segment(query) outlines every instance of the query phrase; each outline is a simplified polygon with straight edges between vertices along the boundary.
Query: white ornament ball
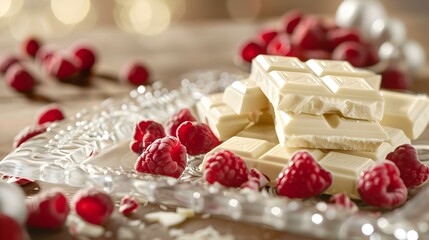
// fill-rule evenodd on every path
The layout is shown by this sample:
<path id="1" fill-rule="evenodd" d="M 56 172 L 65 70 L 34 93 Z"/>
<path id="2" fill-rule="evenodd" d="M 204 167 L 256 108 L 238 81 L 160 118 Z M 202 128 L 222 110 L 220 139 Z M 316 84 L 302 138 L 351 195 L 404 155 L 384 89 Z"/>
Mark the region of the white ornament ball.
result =
<path id="1" fill-rule="evenodd" d="M 415 41 L 413 40 L 408 40 L 402 47 L 401 49 L 408 67 L 409 67 L 412 72 L 416 72 L 417 71 L 426 64 L 426 55 L 425 51 L 421 45 Z"/>

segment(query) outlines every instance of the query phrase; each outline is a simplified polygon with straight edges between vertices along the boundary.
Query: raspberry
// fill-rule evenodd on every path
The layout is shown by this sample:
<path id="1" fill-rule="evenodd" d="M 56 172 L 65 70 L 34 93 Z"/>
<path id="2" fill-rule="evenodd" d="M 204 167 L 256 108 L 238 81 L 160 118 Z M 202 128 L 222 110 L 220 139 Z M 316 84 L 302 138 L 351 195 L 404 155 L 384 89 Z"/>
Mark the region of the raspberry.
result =
<path id="1" fill-rule="evenodd" d="M 329 51 L 321 50 L 306 50 L 308 51 L 303 51 L 301 55 L 300 60 L 305 61 L 309 59 L 331 59 L 331 54 Z"/>
<path id="2" fill-rule="evenodd" d="M 113 211 L 114 207 L 113 201 L 109 195 L 103 191 L 99 190 L 95 188 L 86 188 L 82 189 L 75 193 L 72 200 L 72 205 L 78 215 L 86 221 L 93 224 L 99 225 L 103 225 L 109 218 Z"/>
<path id="3" fill-rule="evenodd" d="M 210 184 L 217 182 L 227 187 L 239 187 L 248 180 L 248 171 L 244 160 L 240 157 L 227 150 L 223 150 L 210 155 L 207 160 L 204 171 L 204 177 L 206 181 Z"/>
<path id="4" fill-rule="evenodd" d="M 193 156 L 195 155 L 204 154 L 208 152 L 221 143 L 219 141 L 210 128 L 207 124 L 188 121 L 186 121 L 179 126 L 177 130 L 177 137 L 182 144 L 186 147 L 188 154 Z"/>
<path id="5" fill-rule="evenodd" d="M 255 168 L 251 168 L 249 171 L 248 176 L 248 180 L 241 185 L 241 188 L 248 188 L 253 190 L 258 191 L 270 183 L 270 179 L 265 175 Z"/>
<path id="6" fill-rule="evenodd" d="M 123 215 L 127 215 L 133 213 L 137 211 L 139 204 L 137 199 L 136 198 L 129 195 L 125 195 L 121 200 L 119 210 Z"/>
<path id="7" fill-rule="evenodd" d="M 27 239 L 25 236 L 24 232 L 19 224 L 12 218 L 0 212 L 0 239 L 15 240 L 20 240 Z"/>
<path id="8" fill-rule="evenodd" d="M 131 142 L 131 147 L 132 151 L 137 152 L 135 153 L 141 154 L 151 143 L 157 139 L 162 138 L 166 136 L 165 133 L 164 129 L 162 125 L 154 121 L 150 120 L 145 120 L 140 122 L 136 125 L 133 138 L 135 140 Z"/>
<path id="9" fill-rule="evenodd" d="M 51 60 L 52 56 L 54 56 L 55 52 L 58 51 L 58 47 L 50 45 L 45 45 L 40 48 L 36 55 L 36 60 L 40 62 L 46 69 L 48 65 L 50 60 Z"/>
<path id="10" fill-rule="evenodd" d="M 36 84 L 36 82 L 32 75 L 22 66 L 20 64 L 16 63 L 11 66 L 7 71 L 5 76 L 5 80 L 8 85 L 12 88 L 19 92 L 32 92 Z"/>
<path id="11" fill-rule="evenodd" d="M 279 34 L 268 44 L 267 49 L 267 53 L 271 55 L 288 56 L 292 56 L 299 57 L 300 53 L 300 52 L 299 48 L 293 45 L 292 44 L 290 38 L 287 34 Z"/>
<path id="12" fill-rule="evenodd" d="M 62 80 L 70 78 L 74 76 L 78 73 L 78 69 L 75 62 L 73 60 L 66 56 L 61 54 L 55 54 L 49 59 L 47 68 L 50 75 L 57 78 L 57 79 Z"/>
<path id="13" fill-rule="evenodd" d="M 400 177 L 400 173 L 397 167 L 391 161 L 384 161 L 373 166 L 362 173 L 357 185 L 358 192 L 362 200 L 371 205 L 383 208 L 393 208 L 401 205 L 407 200 L 407 189 Z"/>
<path id="14" fill-rule="evenodd" d="M 130 83 L 131 84 L 136 86 L 143 85 L 147 84 L 149 80 L 149 72 L 146 66 L 142 63 L 136 62 L 137 61 L 133 61 L 126 63 L 122 68 L 120 72 L 120 76 L 119 76 L 121 81 Z"/>
<path id="15" fill-rule="evenodd" d="M 30 199 L 27 199 L 26 203 L 29 214 L 27 221 L 27 225 L 32 228 L 49 229 L 56 229 L 61 227 L 65 222 L 70 211 L 70 209 L 66 198 L 63 193 L 61 189 L 55 189 L 55 188 L 43 192 Z"/>
<path id="16" fill-rule="evenodd" d="M 197 120 L 192 114 L 189 109 L 185 108 L 183 109 L 182 109 L 175 114 L 167 121 L 166 125 L 167 133 L 172 136 L 177 136 L 177 129 L 180 125 L 181 124 L 186 121 L 197 121 Z"/>
<path id="17" fill-rule="evenodd" d="M 322 25 L 322 21 L 320 19 L 313 17 L 307 17 L 297 25 L 292 35 L 292 44 L 306 50 L 326 49 L 328 48 L 328 44 L 325 34 L 326 36 L 325 30 Z"/>
<path id="18" fill-rule="evenodd" d="M 64 119 L 64 115 L 62 111 L 58 106 L 54 105 L 49 105 L 39 110 L 39 111 L 36 115 L 36 122 L 38 125 L 42 125 L 46 123 L 51 123 L 57 121 L 63 120 Z"/>
<path id="19" fill-rule="evenodd" d="M 357 212 L 358 210 L 358 208 L 356 204 L 349 198 L 347 194 L 343 193 L 339 193 L 334 195 L 329 199 L 329 203 L 333 204 L 334 205 L 338 208 L 343 210 L 347 210 L 353 212 Z"/>
<path id="20" fill-rule="evenodd" d="M 367 66 L 368 52 L 367 47 L 363 44 L 356 42 L 352 42 L 348 41 L 350 42 L 345 42 L 337 46 L 334 50 L 332 54 L 332 59 L 335 60 L 347 61 L 351 64 L 356 67 L 362 67 Z"/>
<path id="21" fill-rule="evenodd" d="M 240 55 L 243 60 L 247 62 L 250 62 L 257 56 L 265 53 L 265 51 L 264 47 L 257 43 L 251 40 L 249 40 L 242 45 L 240 51 Z"/>
<path id="22" fill-rule="evenodd" d="M 403 69 L 398 66 L 390 66 L 383 72 L 382 73 L 382 80 L 381 87 L 383 88 L 397 90 L 403 90 L 408 89 L 409 86 L 411 82 L 411 79 L 408 73 Z"/>
<path id="23" fill-rule="evenodd" d="M 258 33 L 258 38 L 262 44 L 263 43 L 266 47 L 269 42 L 270 42 L 278 35 L 278 31 L 277 31 L 274 29 L 265 29 Z"/>
<path id="24" fill-rule="evenodd" d="M 6 55 L 5 57 L 4 55 L 0 61 L 0 72 L 3 74 L 5 74 L 10 67 L 16 63 L 18 63 L 22 60 L 17 57 L 18 56 L 10 55 Z"/>
<path id="25" fill-rule="evenodd" d="M 34 182 L 36 181 L 24 178 L 13 176 L 4 175 L 1 179 L 7 181 L 7 183 L 14 183 L 18 185 L 23 186 Z"/>
<path id="26" fill-rule="evenodd" d="M 276 187 L 279 195 L 291 198 L 306 198 L 316 196 L 325 191 L 332 183 L 332 175 L 321 167 L 308 152 L 302 151 L 294 154 L 286 167 L 279 176 Z"/>
<path id="27" fill-rule="evenodd" d="M 387 155 L 386 159 L 392 161 L 400 171 L 400 177 L 403 181 L 406 187 L 409 188 L 417 187 L 421 185 L 428 180 L 429 174 L 429 168 L 427 165 L 423 164 L 419 161 L 417 151 L 411 144 L 405 144 L 398 147 L 392 152 Z"/>
<path id="28" fill-rule="evenodd" d="M 79 44 L 77 44 L 73 47 L 72 51 L 79 70 L 90 70 L 94 65 L 96 61 L 96 56 L 95 52 L 91 46 Z"/>
<path id="29" fill-rule="evenodd" d="M 284 27 L 284 31 L 289 34 L 292 34 L 296 28 L 296 26 L 300 23 L 304 16 L 304 14 L 298 11 L 290 11 L 283 16 L 281 21 L 282 21 Z"/>
<path id="30" fill-rule="evenodd" d="M 169 136 L 163 138 L 155 140 L 152 144 L 150 144 L 138 159 L 135 165 L 135 170 L 138 172 L 145 173 L 156 174 L 178 178 L 183 172 L 185 168 L 187 163 L 186 148 L 181 144 L 177 138 Z"/>
<path id="31" fill-rule="evenodd" d="M 38 126 L 28 126 L 20 131 L 15 137 L 13 145 L 14 149 L 15 148 L 19 147 L 21 144 L 33 137 L 42 133 L 46 132 L 47 128 L 46 126 L 42 125 Z"/>
<path id="32" fill-rule="evenodd" d="M 339 45 L 344 42 L 356 42 L 361 43 L 362 41 L 359 32 L 354 29 L 350 28 L 337 28 L 339 29 L 334 29 L 330 31 L 328 31 L 327 35 L 327 39 L 329 43 L 330 50 L 334 49 Z"/>
<path id="33" fill-rule="evenodd" d="M 35 57 L 41 45 L 40 41 L 36 38 L 34 37 L 30 37 L 23 41 L 22 46 L 23 53 L 31 57 Z"/>

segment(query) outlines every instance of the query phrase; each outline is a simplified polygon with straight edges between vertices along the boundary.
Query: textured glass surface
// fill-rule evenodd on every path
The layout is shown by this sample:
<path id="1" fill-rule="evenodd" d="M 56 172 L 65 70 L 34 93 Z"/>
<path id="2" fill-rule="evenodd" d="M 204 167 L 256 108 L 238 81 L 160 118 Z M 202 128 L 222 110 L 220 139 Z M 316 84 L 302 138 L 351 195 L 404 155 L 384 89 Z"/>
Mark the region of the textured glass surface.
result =
<path id="1" fill-rule="evenodd" d="M 136 160 L 136 155 L 130 155 L 127 143 L 132 136 L 134 125 L 142 119 L 151 119 L 162 123 L 180 108 L 192 107 L 199 98 L 213 92 L 221 91 L 233 81 L 244 78 L 244 75 L 230 71 L 213 70 L 188 73 L 183 79 L 181 88 L 173 90 L 162 89 L 157 82 L 153 86 L 140 87 L 130 93 L 128 97 L 118 100 L 109 99 L 92 109 L 82 110 L 72 118 L 51 125 L 46 133 L 36 136 L 13 151 L 0 162 L 0 173 L 24 177 L 54 183 L 61 183 L 73 186 L 97 186 L 116 196 L 120 196 L 131 193 L 147 199 L 152 202 L 191 208 L 196 211 L 226 216 L 239 221 L 262 224 L 283 231 L 289 231 L 326 238 L 357 239 L 367 238 L 374 239 L 429 239 L 429 200 L 429 189 L 424 188 L 400 209 L 379 215 L 364 213 L 353 214 L 339 210 L 322 202 L 311 199 L 303 201 L 277 197 L 272 189 L 259 193 L 255 192 L 224 188 L 218 185 L 207 186 L 201 179 L 202 175 L 198 168 L 203 156 L 189 158 L 187 169 L 179 180 L 170 178 L 132 172 L 132 162 Z M 420 143 L 417 147 L 422 160 L 429 161 L 429 146 Z"/>

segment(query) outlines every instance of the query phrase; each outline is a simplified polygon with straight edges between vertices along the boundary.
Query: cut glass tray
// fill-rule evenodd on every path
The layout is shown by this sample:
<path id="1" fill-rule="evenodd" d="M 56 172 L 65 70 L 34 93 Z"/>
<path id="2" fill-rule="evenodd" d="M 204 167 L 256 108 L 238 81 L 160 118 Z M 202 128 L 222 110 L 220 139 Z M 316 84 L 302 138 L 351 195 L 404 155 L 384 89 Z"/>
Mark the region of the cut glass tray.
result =
<path id="1" fill-rule="evenodd" d="M 132 171 L 132 161 L 138 157 L 127 152 L 127 142 L 132 136 L 135 124 L 144 119 L 151 119 L 162 123 L 181 108 L 191 108 L 202 96 L 222 90 L 232 82 L 246 77 L 241 73 L 231 71 L 211 70 L 190 73 L 184 76 L 181 87 L 174 90 L 163 89 L 158 82 L 151 86 L 140 87 L 130 93 L 128 97 L 118 100 L 109 99 L 92 109 L 83 110 L 71 118 L 51 125 L 46 132 L 31 139 L 12 152 L 0 162 L 0 173 L 79 187 L 96 186 L 118 197 L 129 193 L 147 199 L 151 202 L 190 208 L 198 212 L 210 213 L 249 223 L 260 224 L 282 231 L 287 231 L 329 239 L 429 239 L 429 188 L 422 188 L 419 193 L 407 202 L 402 208 L 376 215 L 370 212 L 347 213 L 316 199 L 303 200 L 294 200 L 275 196 L 274 191 L 253 192 L 221 187 L 220 185 L 206 185 L 201 179 L 202 175 L 198 168 L 203 156 L 190 157 L 185 171 L 179 180 L 146 174 L 138 174 Z M 416 145 L 422 161 L 429 161 L 429 146 L 423 142 Z"/>

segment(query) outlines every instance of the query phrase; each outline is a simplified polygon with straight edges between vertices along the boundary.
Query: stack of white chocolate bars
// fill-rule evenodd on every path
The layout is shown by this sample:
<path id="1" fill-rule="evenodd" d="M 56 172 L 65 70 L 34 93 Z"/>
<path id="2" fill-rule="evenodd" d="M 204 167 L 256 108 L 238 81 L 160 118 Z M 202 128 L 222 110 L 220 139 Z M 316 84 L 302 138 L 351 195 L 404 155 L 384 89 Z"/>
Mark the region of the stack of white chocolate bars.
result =
<path id="1" fill-rule="evenodd" d="M 213 131 L 223 143 L 211 151 L 211 153 L 222 149 L 229 150 L 242 157 L 249 168 L 253 167 L 258 169 L 269 177 L 274 182 L 295 151 L 304 150 L 310 152 L 320 165 L 332 173 L 334 182 L 324 193 L 331 194 L 346 192 L 353 198 L 359 198 L 356 188 L 356 181 L 362 171 L 368 168 L 377 161 L 384 160 L 387 154 L 400 145 L 410 143 L 410 139 L 417 139 L 429 123 L 429 97 L 379 90 L 381 77 L 369 71 L 353 68 L 348 62 L 323 60 L 310 60 L 303 62 L 293 57 L 259 55 L 253 60 L 251 76 L 247 79 L 234 82 L 223 92 L 204 97 L 197 104 L 197 110 L 200 120 L 208 124 Z"/>

